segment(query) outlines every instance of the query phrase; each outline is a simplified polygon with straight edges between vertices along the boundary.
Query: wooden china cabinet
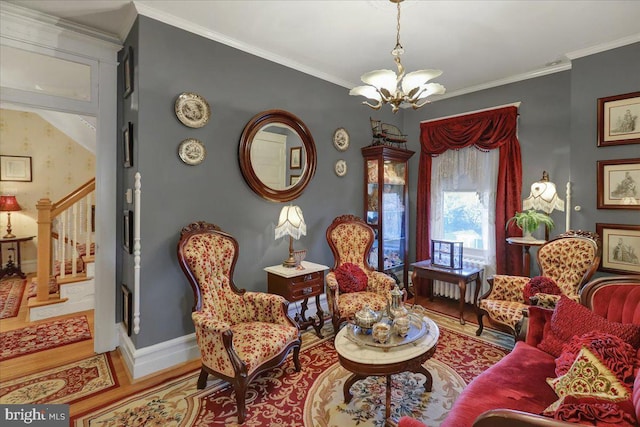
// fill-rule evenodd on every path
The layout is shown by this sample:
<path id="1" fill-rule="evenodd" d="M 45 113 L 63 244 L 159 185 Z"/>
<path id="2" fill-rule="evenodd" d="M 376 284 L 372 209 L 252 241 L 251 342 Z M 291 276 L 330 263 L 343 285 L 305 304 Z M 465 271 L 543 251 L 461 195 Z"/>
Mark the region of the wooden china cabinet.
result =
<path id="1" fill-rule="evenodd" d="M 365 147 L 361 149 L 365 164 L 364 173 L 364 219 L 374 229 L 375 239 L 368 257 L 369 264 L 374 268 L 394 277 L 398 283 L 406 285 L 408 281 L 408 262 L 407 258 L 408 248 L 409 213 L 408 190 L 408 161 L 415 152 L 407 150 L 380 144 Z"/>

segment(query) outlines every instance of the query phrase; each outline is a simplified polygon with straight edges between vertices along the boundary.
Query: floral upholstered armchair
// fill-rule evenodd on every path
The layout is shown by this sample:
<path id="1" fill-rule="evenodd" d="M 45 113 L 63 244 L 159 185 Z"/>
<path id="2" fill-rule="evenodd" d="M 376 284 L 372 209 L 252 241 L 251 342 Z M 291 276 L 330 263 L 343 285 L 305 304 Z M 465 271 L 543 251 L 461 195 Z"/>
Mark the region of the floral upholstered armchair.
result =
<path id="1" fill-rule="evenodd" d="M 202 366 L 197 385 L 198 389 L 205 388 L 209 374 L 231 383 L 235 390 L 239 423 L 243 423 L 246 417 L 245 400 L 248 384 L 257 374 L 281 365 L 292 348 L 296 372 L 300 370 L 299 354 L 301 342 L 299 328 L 287 314 L 288 302 L 279 295 L 238 290 L 233 281 L 233 274 L 238 255 L 238 243 L 233 237 L 223 232 L 218 226 L 204 222 L 195 222 L 183 228 L 177 250 L 179 263 L 193 289 L 195 300 L 192 314 L 197 342 L 201 352 Z"/>
<path id="2" fill-rule="evenodd" d="M 369 264 L 367 259 L 374 240 L 374 230 L 360 218 L 353 215 L 343 215 L 334 219 L 326 231 L 326 238 L 334 257 L 334 266 L 326 276 L 327 294 L 328 303 L 332 314 L 333 330 L 337 333 L 342 322 L 352 317 L 367 304 L 372 310 L 379 311 L 385 309 L 390 297 L 390 292 L 396 283 L 393 278 L 381 272 L 374 270 Z"/>
<path id="3" fill-rule="evenodd" d="M 487 315 L 493 321 L 506 327 L 517 337 L 524 315 L 523 311 L 531 304 L 553 309 L 561 294 L 579 302 L 579 291 L 594 274 L 600 262 L 601 248 L 599 237 L 596 233 L 581 231 L 568 231 L 540 246 L 537 256 L 541 277 L 533 278 L 519 276 L 495 275 L 488 279 L 491 288 L 481 298 L 478 303 L 477 314 L 479 327 L 475 334 L 479 336 L 483 330 L 483 316 Z"/>

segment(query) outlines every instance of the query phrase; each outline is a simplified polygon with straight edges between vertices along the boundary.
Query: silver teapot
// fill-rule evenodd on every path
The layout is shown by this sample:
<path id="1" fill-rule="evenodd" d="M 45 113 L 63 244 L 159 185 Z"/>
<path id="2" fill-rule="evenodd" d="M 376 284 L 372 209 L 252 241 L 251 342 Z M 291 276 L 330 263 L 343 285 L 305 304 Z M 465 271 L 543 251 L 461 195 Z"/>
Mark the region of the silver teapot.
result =
<path id="1" fill-rule="evenodd" d="M 380 321 L 382 317 L 382 313 L 379 313 L 370 308 L 370 307 L 367 303 L 363 308 L 355 313 L 355 324 L 359 327 L 366 331 L 370 331 L 372 327 L 376 322 Z"/>
<path id="2" fill-rule="evenodd" d="M 403 303 L 404 295 L 404 291 L 400 290 L 397 283 L 390 292 L 391 299 L 389 304 L 388 311 L 389 317 L 392 319 L 408 316 L 409 312 Z"/>

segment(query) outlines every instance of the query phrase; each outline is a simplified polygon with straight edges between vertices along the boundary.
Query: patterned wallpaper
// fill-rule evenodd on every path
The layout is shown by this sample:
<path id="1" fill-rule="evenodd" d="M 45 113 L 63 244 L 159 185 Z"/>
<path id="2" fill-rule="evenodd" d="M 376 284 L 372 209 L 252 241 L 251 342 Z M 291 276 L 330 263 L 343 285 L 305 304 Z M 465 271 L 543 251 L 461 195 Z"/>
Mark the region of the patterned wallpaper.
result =
<path id="1" fill-rule="evenodd" d="M 37 235 L 37 217 L 36 202 L 42 198 L 49 198 L 52 202 L 56 202 L 73 190 L 95 176 L 95 155 L 73 140 L 35 113 L 0 109 L 0 155 L 21 156 L 28 156 L 32 158 L 32 182 L 20 182 L 0 181 L 0 195 L 15 195 L 23 211 L 11 213 L 12 233 L 18 236 Z M 22 245 L 22 255 L 23 271 L 30 272 L 36 269 L 36 249 L 37 239 Z M 7 215 L 4 211 L 0 215 L 0 236 L 6 235 Z M 3 246 L 3 262 L 6 262 L 8 244 Z"/>

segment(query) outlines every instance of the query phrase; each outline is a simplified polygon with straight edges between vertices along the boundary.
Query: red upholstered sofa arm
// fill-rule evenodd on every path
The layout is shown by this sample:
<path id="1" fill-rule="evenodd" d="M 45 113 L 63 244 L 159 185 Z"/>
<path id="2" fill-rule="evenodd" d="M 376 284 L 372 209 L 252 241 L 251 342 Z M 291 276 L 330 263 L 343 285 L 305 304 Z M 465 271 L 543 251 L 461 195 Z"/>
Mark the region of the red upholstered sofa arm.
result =
<path id="1" fill-rule="evenodd" d="M 526 316 L 527 321 L 525 323 L 526 331 L 523 331 L 525 337 L 524 341 L 535 348 L 542 340 L 545 326 L 550 320 L 554 310 L 535 306 L 529 306 Z"/>

